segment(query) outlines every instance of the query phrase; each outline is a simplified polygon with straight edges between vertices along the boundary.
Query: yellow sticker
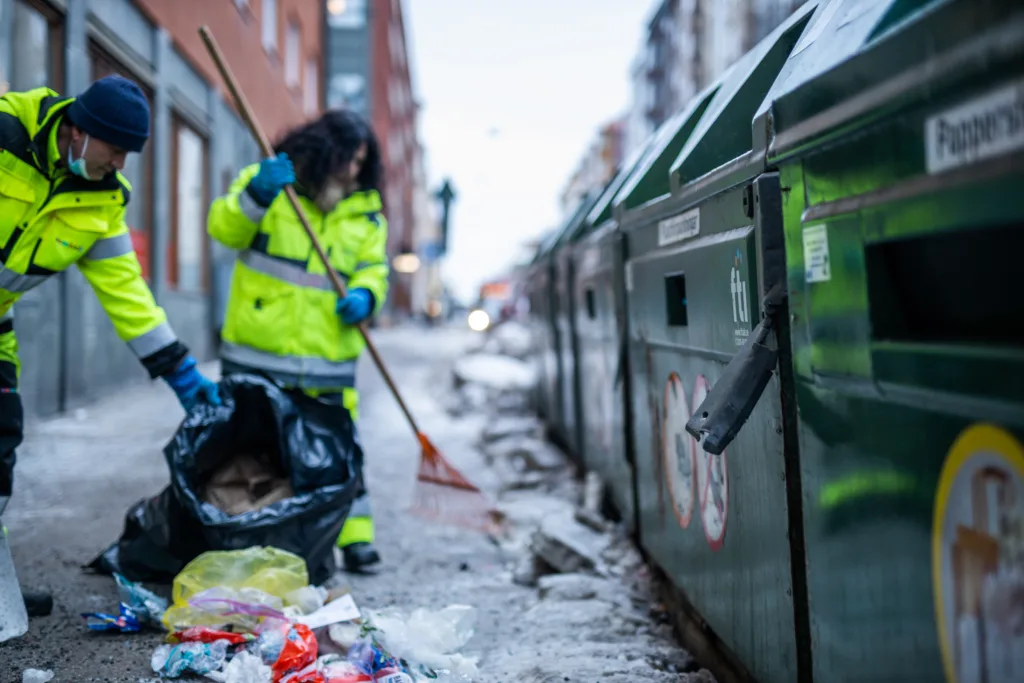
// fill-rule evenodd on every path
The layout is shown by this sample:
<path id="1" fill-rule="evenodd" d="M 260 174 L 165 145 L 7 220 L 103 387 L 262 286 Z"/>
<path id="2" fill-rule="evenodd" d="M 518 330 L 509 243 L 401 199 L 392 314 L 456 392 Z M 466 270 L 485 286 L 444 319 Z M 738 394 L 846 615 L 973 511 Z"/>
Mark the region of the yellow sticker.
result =
<path id="1" fill-rule="evenodd" d="M 975 424 L 963 431 L 949 450 L 940 476 L 932 530 L 932 569 L 938 634 L 946 679 L 950 683 L 968 683 L 1024 681 L 1024 447 L 1009 431 L 991 424 Z"/>

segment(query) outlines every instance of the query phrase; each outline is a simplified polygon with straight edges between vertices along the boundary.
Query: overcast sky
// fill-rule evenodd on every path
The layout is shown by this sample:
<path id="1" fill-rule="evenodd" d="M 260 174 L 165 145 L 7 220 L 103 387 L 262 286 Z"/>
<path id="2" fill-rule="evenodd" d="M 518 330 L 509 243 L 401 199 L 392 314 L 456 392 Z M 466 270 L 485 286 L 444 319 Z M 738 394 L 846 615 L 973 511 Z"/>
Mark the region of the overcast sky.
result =
<path id="1" fill-rule="evenodd" d="M 629 99 L 629 67 L 640 44 L 643 25 L 652 7 L 652 0 L 404 0 L 415 91 L 422 104 L 420 131 L 426 151 L 428 175 L 434 188 L 444 176 L 450 176 L 458 196 L 453 211 L 450 249 L 444 268 L 446 280 L 458 296 L 471 300 L 481 282 L 503 271 L 517 255 L 521 244 L 554 226 L 559 218 L 557 197 L 602 124 L 625 112 Z"/>

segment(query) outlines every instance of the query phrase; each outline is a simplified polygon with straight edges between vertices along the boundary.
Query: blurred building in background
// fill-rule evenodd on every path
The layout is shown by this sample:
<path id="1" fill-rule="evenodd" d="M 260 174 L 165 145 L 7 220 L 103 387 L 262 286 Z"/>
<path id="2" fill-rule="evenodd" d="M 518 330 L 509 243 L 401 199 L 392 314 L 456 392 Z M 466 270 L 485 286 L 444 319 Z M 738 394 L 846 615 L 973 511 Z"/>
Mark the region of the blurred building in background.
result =
<path id="1" fill-rule="evenodd" d="M 779 25 L 802 4 L 804 0 L 658 0 L 645 29 L 642 44 L 630 70 L 632 97 L 627 117 L 625 147 L 627 156 L 641 145 L 661 124 L 686 105 L 690 99 L 720 75 L 732 64 Z"/>
<path id="2" fill-rule="evenodd" d="M 206 209 L 242 166 L 258 160 L 258 149 L 225 97 L 221 81 L 196 32 L 201 22 L 210 26 L 268 134 L 273 136 L 321 111 L 323 10 L 319 2 L 291 0 L 0 0 L 0 79 L 17 92 L 46 85 L 63 94 L 78 94 L 99 77 L 117 72 L 141 84 L 152 104 L 151 137 L 142 155 L 130 155 L 124 172 L 134 188 L 126 215 L 145 275 L 176 331 L 200 359 L 213 358 L 233 255 L 225 250 L 214 251 L 206 235 Z M 116 334 L 83 277 L 73 268 L 32 291 L 17 303 L 15 315 L 23 363 L 21 386 L 27 413 L 44 414 L 64 410 L 147 375 Z"/>
<path id="3" fill-rule="evenodd" d="M 586 195 L 604 186 L 612 179 L 623 159 L 623 144 L 625 121 L 615 120 L 602 126 L 563 190 L 559 199 L 562 218 L 567 220 L 577 208 Z"/>
<path id="4" fill-rule="evenodd" d="M 413 289 L 416 282 L 415 271 L 406 272 L 416 264 L 415 235 L 426 218 L 418 213 L 426 204 L 415 197 L 427 192 L 425 174 L 417 170 L 422 164 L 417 128 L 417 103 L 414 98 L 408 47 L 401 0 L 324 0 L 326 12 L 326 103 L 328 107 L 348 107 L 369 118 L 379 138 L 387 171 L 384 197 L 385 211 L 389 224 L 388 255 L 392 262 L 391 291 L 383 313 L 383 319 L 411 314 L 415 309 Z"/>

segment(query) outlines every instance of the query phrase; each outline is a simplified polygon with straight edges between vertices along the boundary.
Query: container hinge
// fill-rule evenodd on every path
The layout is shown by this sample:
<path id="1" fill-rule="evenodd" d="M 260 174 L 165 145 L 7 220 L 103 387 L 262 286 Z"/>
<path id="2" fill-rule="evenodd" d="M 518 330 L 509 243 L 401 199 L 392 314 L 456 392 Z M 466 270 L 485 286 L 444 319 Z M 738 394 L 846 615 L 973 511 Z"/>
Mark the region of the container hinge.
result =
<path id="1" fill-rule="evenodd" d="M 686 431 L 697 440 L 703 442 L 703 449 L 710 454 L 721 454 L 733 440 L 747 420 L 769 381 L 778 359 L 778 352 L 764 344 L 786 295 L 785 283 L 775 283 L 762 302 L 764 316 L 744 345 L 735 355 L 726 367 L 719 381 L 713 386 L 703 402 L 696 409 L 685 427 Z"/>

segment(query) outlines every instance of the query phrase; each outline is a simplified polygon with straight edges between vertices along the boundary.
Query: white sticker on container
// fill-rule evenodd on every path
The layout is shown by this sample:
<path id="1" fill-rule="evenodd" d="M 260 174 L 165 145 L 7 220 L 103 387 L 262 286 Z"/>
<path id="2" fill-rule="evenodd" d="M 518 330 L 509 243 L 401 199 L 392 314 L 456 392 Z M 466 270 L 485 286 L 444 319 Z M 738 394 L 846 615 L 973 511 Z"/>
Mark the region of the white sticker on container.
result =
<path id="1" fill-rule="evenodd" d="M 624 269 L 624 273 L 625 287 L 627 291 L 633 291 L 633 281 L 632 262 L 626 262 Z"/>
<path id="2" fill-rule="evenodd" d="M 926 165 L 929 174 L 941 172 L 1024 148 L 1024 80 L 1001 88 L 928 118 L 925 123 L 925 143 Z"/>
<path id="3" fill-rule="evenodd" d="M 658 246 L 661 247 L 698 235 L 700 228 L 700 220 L 699 207 L 681 214 L 665 219 L 658 223 Z"/>
<path id="4" fill-rule="evenodd" d="M 831 267 L 828 240 L 827 228 L 826 224 L 822 224 L 804 228 L 802 233 L 805 274 L 806 283 L 825 282 L 831 280 Z"/>

